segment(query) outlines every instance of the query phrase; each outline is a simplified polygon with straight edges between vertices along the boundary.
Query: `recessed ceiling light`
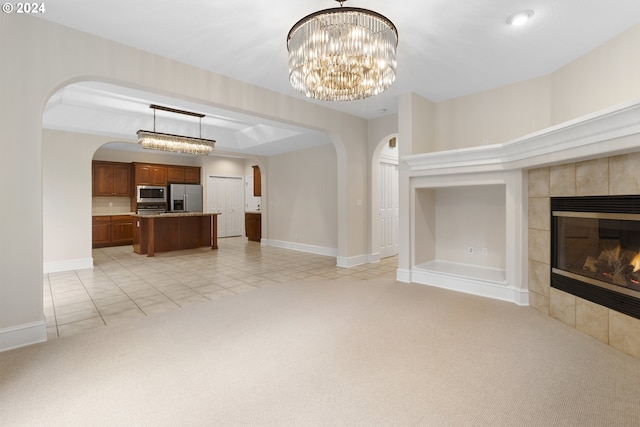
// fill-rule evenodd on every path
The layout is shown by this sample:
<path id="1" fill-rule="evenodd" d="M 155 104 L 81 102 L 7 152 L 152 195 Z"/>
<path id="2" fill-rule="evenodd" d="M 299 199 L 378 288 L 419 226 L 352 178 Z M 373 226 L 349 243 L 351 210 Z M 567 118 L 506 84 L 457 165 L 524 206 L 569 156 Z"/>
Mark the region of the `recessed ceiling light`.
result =
<path id="1" fill-rule="evenodd" d="M 522 25 L 526 22 L 533 16 L 534 12 L 531 10 L 525 10 L 516 13 L 512 15 L 508 18 L 506 22 L 511 25 L 516 26 Z"/>

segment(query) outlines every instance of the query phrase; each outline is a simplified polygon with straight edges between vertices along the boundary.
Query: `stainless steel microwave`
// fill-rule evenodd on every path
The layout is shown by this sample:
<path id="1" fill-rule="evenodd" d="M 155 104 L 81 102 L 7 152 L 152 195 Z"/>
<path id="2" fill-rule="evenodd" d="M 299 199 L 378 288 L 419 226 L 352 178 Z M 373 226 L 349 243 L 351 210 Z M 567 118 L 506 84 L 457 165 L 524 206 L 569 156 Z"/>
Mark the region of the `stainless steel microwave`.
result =
<path id="1" fill-rule="evenodd" d="M 163 186 L 158 186 L 140 185 L 136 187 L 137 203 L 166 203 L 167 187 Z"/>

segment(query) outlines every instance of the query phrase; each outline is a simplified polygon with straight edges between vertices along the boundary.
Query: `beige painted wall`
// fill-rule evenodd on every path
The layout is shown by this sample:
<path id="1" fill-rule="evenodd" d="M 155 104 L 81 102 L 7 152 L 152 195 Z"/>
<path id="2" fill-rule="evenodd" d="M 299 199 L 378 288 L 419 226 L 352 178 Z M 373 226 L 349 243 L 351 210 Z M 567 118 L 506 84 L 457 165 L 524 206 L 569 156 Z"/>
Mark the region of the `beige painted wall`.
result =
<path id="1" fill-rule="evenodd" d="M 550 126 L 550 85 L 548 76 L 488 91 L 438 103 L 436 108 L 435 133 L 435 145 L 431 152 L 505 142 Z"/>
<path id="2" fill-rule="evenodd" d="M 640 55 L 638 55 L 638 46 L 640 46 L 640 24 L 636 26 L 555 72 L 551 76 L 551 124 L 553 125 L 603 109 L 610 106 L 626 102 L 640 97 Z"/>
<path id="3" fill-rule="evenodd" d="M 45 264 L 77 260 L 92 260 L 91 245 L 92 183 L 91 178 L 91 162 L 95 152 L 99 147 L 110 141 L 105 137 L 49 130 L 43 130 L 42 137 L 42 204 L 43 222 L 42 226 L 43 260 Z"/>
<path id="4" fill-rule="evenodd" d="M 338 222 L 336 206 L 337 200 L 337 169 L 336 152 L 331 144 L 269 157 L 268 162 L 269 177 L 267 181 L 268 201 L 265 208 L 268 212 L 268 239 L 296 244 L 309 245 L 337 250 L 338 244 Z"/>
<path id="5" fill-rule="evenodd" d="M 208 176 L 235 177 L 244 177 L 245 172 L 246 162 L 244 158 L 226 157 L 208 156 L 203 158 L 202 159 L 202 177 L 203 185 Z"/>
<path id="6" fill-rule="evenodd" d="M 445 261 L 476 265 L 493 268 L 506 269 L 505 253 L 506 247 L 506 190 L 505 185 L 482 185 L 461 187 L 443 188 L 435 189 L 435 259 Z M 467 250 L 470 246 L 474 248 L 473 254 L 469 254 Z M 487 255 L 482 254 L 483 247 L 487 249 Z M 422 235 L 417 242 L 422 242 Z"/>

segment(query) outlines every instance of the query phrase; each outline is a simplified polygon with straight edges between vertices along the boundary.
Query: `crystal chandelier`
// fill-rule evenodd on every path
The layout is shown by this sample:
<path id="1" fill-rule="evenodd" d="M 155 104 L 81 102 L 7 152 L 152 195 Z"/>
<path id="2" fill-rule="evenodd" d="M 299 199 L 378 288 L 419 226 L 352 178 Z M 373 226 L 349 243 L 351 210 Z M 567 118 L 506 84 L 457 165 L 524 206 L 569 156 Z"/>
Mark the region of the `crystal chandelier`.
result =
<path id="1" fill-rule="evenodd" d="M 287 46 L 289 53 L 289 76 L 291 84 L 295 89 L 309 97 L 321 100 L 342 101 L 363 99 L 383 92 L 394 82 L 396 75 L 396 50 L 398 42 L 398 34 L 395 25 L 387 18 L 373 11 L 360 8 L 342 7 L 343 0 L 337 0 L 341 7 L 322 10 L 306 16 L 296 23 L 288 33 Z"/>
<path id="2" fill-rule="evenodd" d="M 200 155 L 206 155 L 213 151 L 215 140 L 211 140 L 199 138 L 155 132 L 156 114 L 156 110 L 161 110 L 179 114 L 183 114 L 198 117 L 200 118 L 200 137 L 201 135 L 201 122 L 203 114 L 184 111 L 152 104 L 150 106 L 154 111 L 154 131 L 139 130 L 137 133 L 139 142 L 143 148 L 166 151 Z"/>

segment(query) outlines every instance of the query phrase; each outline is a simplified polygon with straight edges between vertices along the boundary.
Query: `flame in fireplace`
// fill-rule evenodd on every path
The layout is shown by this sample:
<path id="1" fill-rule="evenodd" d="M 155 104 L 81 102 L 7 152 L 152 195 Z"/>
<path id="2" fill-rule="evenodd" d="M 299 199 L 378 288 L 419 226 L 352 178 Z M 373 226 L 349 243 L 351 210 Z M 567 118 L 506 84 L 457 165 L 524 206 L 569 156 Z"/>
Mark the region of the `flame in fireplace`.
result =
<path id="1" fill-rule="evenodd" d="M 633 272 L 639 271 L 640 269 L 640 252 L 635 255 L 635 257 L 631 260 L 630 264 L 633 266 Z"/>

